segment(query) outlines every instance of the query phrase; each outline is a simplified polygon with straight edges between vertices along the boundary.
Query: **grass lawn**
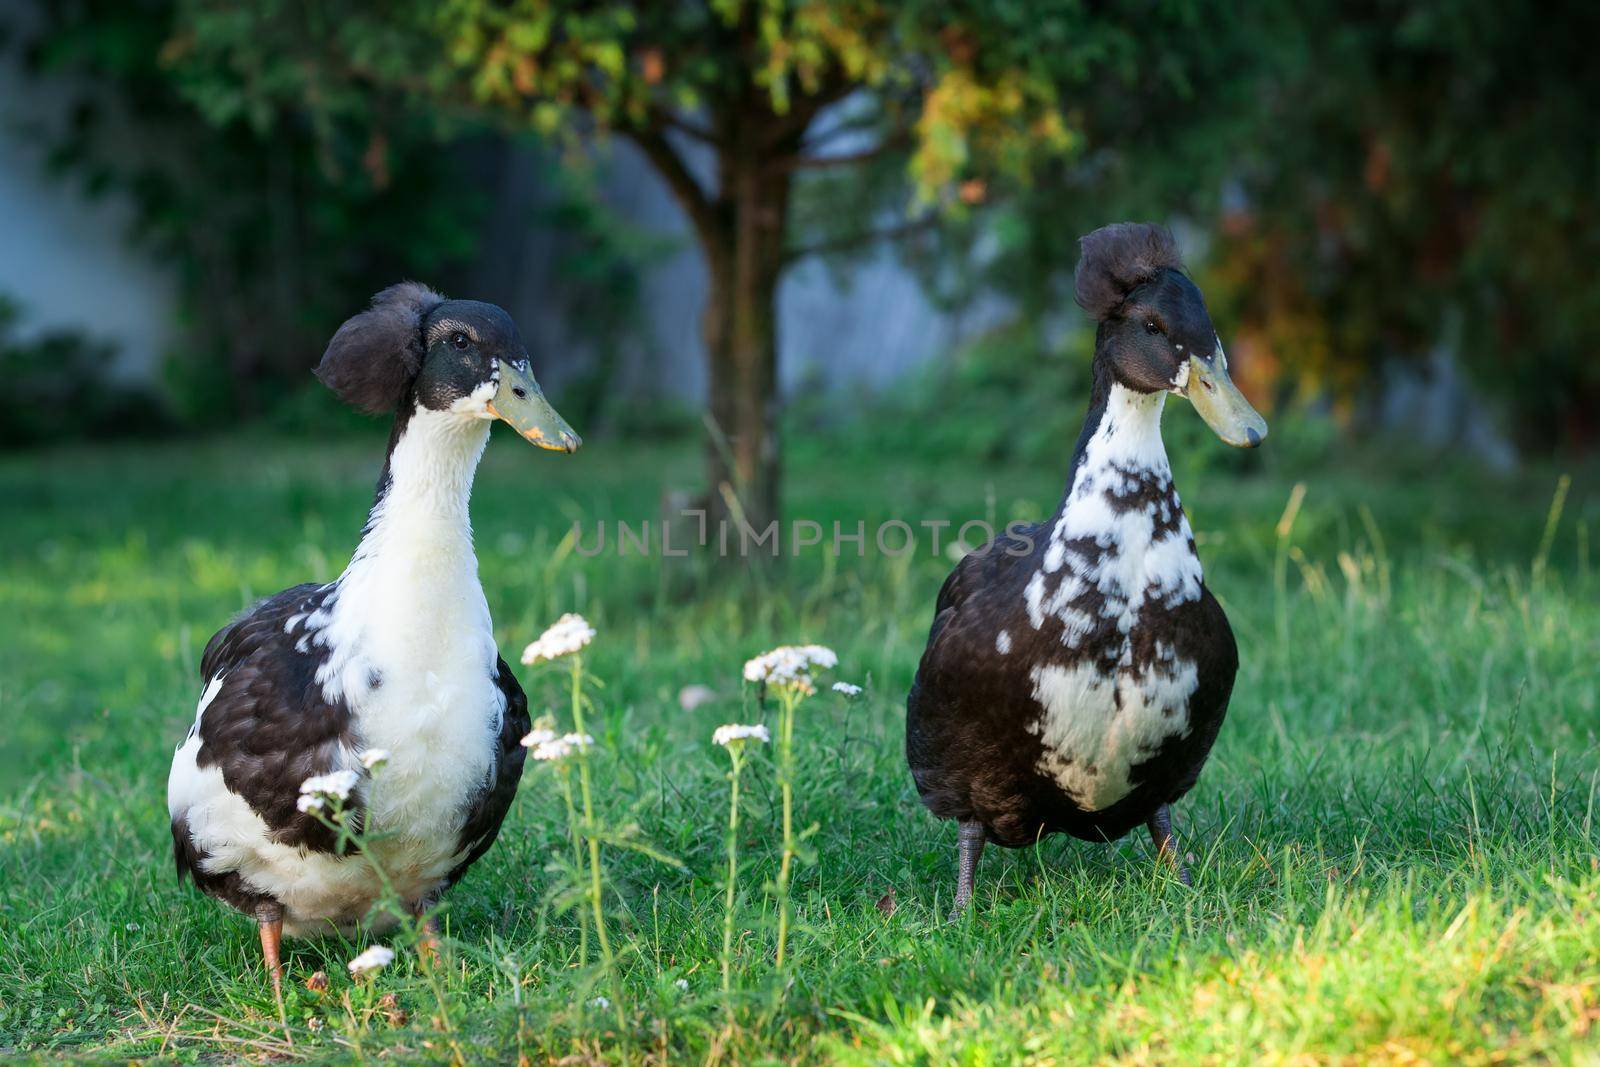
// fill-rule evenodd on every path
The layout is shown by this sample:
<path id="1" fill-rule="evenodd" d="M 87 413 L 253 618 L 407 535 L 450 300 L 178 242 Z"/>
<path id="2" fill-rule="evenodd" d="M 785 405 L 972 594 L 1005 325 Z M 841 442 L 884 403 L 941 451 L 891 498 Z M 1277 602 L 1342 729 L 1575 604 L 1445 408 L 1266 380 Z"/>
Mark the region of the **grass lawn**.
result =
<path id="1" fill-rule="evenodd" d="M 1030 851 L 989 850 L 969 916 L 944 923 L 954 885 L 955 830 L 922 810 L 902 761 L 903 700 L 949 558 L 808 554 L 749 580 L 707 583 L 691 561 L 577 555 L 561 544 L 573 520 L 654 518 L 665 487 L 695 484 L 698 454 L 687 445 L 598 441 L 566 460 L 495 434 L 473 503 L 484 584 L 507 659 L 563 611 L 582 611 L 599 630 L 587 662 L 603 681 L 599 806 L 683 865 L 609 849 L 607 915 L 620 955 L 627 1027 L 587 1003 L 608 988 L 578 957 L 577 917 L 556 898 L 566 846 L 564 808 L 549 769 L 531 766 L 501 840 L 448 897 L 445 969 L 430 979 L 409 949 L 371 981 L 352 982 L 344 965 L 363 943 L 295 942 L 287 949 L 289 1035 L 280 1027 L 250 922 L 174 881 L 164 795 L 170 753 L 194 716 L 199 652 L 211 633 L 255 597 L 342 570 L 366 511 L 383 435 L 375 426 L 367 438 L 320 444 L 266 439 L 72 449 L 0 459 L 0 1056 L 103 1058 L 373 1060 L 939 1063 L 1600 1062 L 1600 703 L 1600 588 L 1588 557 L 1600 516 L 1594 477 L 1580 472 L 1552 526 L 1553 470 L 1496 481 L 1467 472 L 1446 476 L 1338 454 L 1298 472 L 1279 453 L 1224 467 L 1214 441 L 1174 456 L 1208 574 L 1240 637 L 1242 667 L 1228 720 L 1200 785 L 1176 812 L 1196 878 L 1190 890 L 1155 865 L 1143 835 L 1102 846 L 1057 837 Z M 742 661 L 774 643 L 819 641 L 839 651 L 838 677 L 867 687 L 855 704 L 825 690 L 800 709 L 798 822 L 816 828 L 794 882 L 797 919 L 788 974 L 773 975 L 774 914 L 763 886 L 777 870 L 777 799 L 766 753 L 748 766 L 734 997 L 719 994 L 727 759 L 708 742 L 714 725 L 761 715 L 739 683 Z M 786 486 L 790 514 L 822 521 L 1043 517 L 1053 505 L 1066 462 L 987 464 L 934 455 L 896 459 L 821 433 L 796 446 Z M 560 674 L 522 670 L 534 711 L 562 707 Z M 1286 536 L 1279 522 L 1297 479 L 1308 491 Z M 700 683 L 718 699 L 683 712 L 679 690 Z M 332 978 L 323 994 L 304 984 L 319 969 Z M 378 1006 L 394 993 L 407 1022 Z"/>

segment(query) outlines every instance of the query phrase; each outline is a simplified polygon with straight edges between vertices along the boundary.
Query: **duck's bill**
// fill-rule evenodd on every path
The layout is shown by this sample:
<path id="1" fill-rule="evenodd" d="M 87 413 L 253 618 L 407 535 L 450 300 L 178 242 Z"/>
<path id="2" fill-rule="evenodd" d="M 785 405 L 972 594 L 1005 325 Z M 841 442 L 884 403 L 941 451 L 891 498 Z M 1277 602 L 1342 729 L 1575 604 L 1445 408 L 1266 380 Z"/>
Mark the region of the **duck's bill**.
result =
<path id="1" fill-rule="evenodd" d="M 500 365 L 500 383 L 496 394 L 487 407 L 489 414 L 506 422 L 523 437 L 541 448 L 568 453 L 575 452 L 582 441 L 549 402 L 531 373 L 504 362 Z"/>
<path id="2" fill-rule="evenodd" d="M 1223 442 L 1236 447 L 1255 448 L 1267 437 L 1268 428 L 1266 422 L 1252 407 L 1232 382 L 1227 372 L 1225 360 L 1220 351 L 1209 360 L 1198 356 L 1190 359 L 1190 372 L 1184 393 L 1206 423 Z"/>

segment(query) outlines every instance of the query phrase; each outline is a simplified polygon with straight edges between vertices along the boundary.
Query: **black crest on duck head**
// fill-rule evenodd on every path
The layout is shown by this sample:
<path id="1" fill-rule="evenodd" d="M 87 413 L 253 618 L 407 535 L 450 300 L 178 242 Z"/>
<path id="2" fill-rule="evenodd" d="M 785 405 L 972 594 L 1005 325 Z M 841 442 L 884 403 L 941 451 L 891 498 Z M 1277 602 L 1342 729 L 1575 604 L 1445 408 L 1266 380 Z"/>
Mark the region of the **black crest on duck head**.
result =
<path id="1" fill-rule="evenodd" d="M 1181 256 L 1174 238 L 1165 228 L 1143 223 L 1117 223 L 1097 229 L 1080 239 L 1081 254 L 1074 280 L 1076 302 L 1097 321 L 1103 321 L 1116 312 L 1133 289 L 1154 279 L 1164 269 L 1183 270 Z"/>
<path id="2" fill-rule="evenodd" d="M 368 309 L 346 321 L 333 336 L 314 374 L 345 402 L 367 414 L 387 414 L 395 412 L 420 371 L 427 350 L 421 329 L 429 314 L 444 301 L 444 297 L 418 282 L 403 282 L 376 293 Z"/>

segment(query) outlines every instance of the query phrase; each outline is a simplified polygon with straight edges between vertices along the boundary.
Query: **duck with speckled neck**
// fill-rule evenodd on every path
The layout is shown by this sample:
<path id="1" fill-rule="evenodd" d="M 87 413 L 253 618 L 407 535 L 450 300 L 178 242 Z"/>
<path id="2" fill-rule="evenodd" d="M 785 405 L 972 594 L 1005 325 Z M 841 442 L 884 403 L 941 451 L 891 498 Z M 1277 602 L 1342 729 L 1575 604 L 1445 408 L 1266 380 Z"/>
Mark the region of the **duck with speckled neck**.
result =
<path id="1" fill-rule="evenodd" d="M 1266 436 L 1266 425 L 1229 380 L 1226 358 L 1199 290 L 1185 274 L 1172 235 L 1155 226 L 1123 223 L 1084 236 L 1074 285 L 1077 302 L 1098 322 L 1089 410 L 1072 458 L 1062 502 L 1045 523 L 1016 527 L 961 561 L 939 592 L 929 639 L 908 698 L 906 754 L 920 797 L 934 815 L 959 823 L 955 914 L 968 906 L 984 842 L 1023 848 L 1055 832 L 1095 841 L 1115 840 L 1143 823 L 1182 881 L 1190 881 L 1171 827 L 1170 807 L 1194 786 L 1223 721 L 1238 664 L 1237 647 L 1226 617 L 1204 582 L 1193 535 L 1178 499 L 1159 426 L 1167 396 L 1186 397 L 1223 442 L 1254 449 Z"/>

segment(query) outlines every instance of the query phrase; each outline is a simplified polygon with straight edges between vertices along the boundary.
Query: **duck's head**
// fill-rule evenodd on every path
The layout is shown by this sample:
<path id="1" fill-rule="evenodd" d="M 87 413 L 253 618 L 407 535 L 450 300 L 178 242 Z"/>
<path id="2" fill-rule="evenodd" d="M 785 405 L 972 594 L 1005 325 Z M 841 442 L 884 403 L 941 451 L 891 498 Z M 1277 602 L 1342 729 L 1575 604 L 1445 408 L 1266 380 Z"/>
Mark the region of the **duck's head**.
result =
<path id="1" fill-rule="evenodd" d="M 1168 230 L 1145 224 L 1123 223 L 1103 227 L 1080 239 L 1081 255 L 1075 277 L 1075 300 L 1099 322 L 1095 357 L 1120 385 L 1144 393 L 1171 392 L 1188 398 L 1207 424 L 1227 445 L 1254 448 L 1267 436 L 1267 424 L 1231 382 L 1223 349 L 1199 290 L 1184 273 L 1176 244 Z"/>
<path id="2" fill-rule="evenodd" d="M 376 294 L 369 309 L 347 320 L 334 335 L 315 372 L 319 379 L 349 404 L 371 414 L 392 413 L 412 406 L 466 419 L 502 419 L 529 441 L 543 448 L 570 453 L 582 443 L 579 437 L 549 403 L 533 375 L 529 355 L 510 316 L 497 305 L 471 300 L 448 300 L 418 283 L 402 283 Z"/>

